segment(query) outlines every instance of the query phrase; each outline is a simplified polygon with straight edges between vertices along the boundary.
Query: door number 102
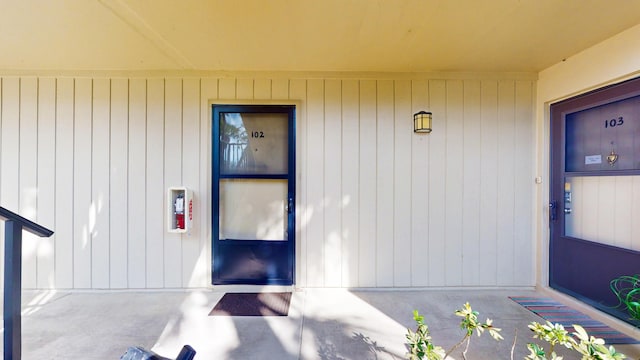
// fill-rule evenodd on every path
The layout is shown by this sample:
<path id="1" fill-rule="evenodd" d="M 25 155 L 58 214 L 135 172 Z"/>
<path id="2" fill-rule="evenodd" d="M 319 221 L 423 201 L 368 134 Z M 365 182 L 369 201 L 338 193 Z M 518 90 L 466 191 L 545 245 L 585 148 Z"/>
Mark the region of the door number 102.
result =
<path id="1" fill-rule="evenodd" d="M 252 132 L 251 133 L 251 137 L 254 138 L 264 138 L 264 132 L 262 131 L 254 131 Z"/>
<path id="2" fill-rule="evenodd" d="M 605 120 L 604 123 L 604 127 L 607 128 L 618 126 L 620 126 L 624 124 L 624 120 L 623 117 L 618 117 L 617 119 Z"/>

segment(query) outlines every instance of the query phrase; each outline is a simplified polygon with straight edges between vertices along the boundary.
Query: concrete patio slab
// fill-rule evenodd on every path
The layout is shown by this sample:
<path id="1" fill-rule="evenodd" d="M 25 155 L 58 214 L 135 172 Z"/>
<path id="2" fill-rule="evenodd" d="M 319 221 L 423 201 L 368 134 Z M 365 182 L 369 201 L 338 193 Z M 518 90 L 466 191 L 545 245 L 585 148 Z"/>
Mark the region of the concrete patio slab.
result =
<path id="1" fill-rule="evenodd" d="M 509 359 L 516 330 L 518 339 L 513 359 L 523 359 L 527 352 L 525 344 L 532 341 L 528 323 L 542 319 L 510 300 L 507 296 L 549 296 L 529 289 L 477 290 L 379 290 L 294 289 L 288 317 L 224 317 L 207 315 L 225 292 L 220 290 L 203 289 L 186 291 L 107 291 L 101 292 L 23 291 L 22 359 L 119 359 L 129 346 L 142 346 L 166 357 L 175 357 L 184 344 L 190 344 L 197 352 L 195 359 L 328 359 L 405 359 L 405 338 L 406 328 L 416 329 L 411 313 L 416 309 L 425 316 L 435 343 L 449 349 L 463 337 L 455 311 L 468 301 L 475 310 L 479 311 L 481 320 L 492 318 L 495 326 L 501 327 L 505 340 L 496 342 L 486 334 L 472 339 L 468 360 Z M 638 345 L 617 345 L 617 349 L 635 359 L 640 357 Z M 567 359 L 580 359 L 574 354 L 562 351 Z M 462 356 L 458 350 L 450 359 L 461 360 Z"/>

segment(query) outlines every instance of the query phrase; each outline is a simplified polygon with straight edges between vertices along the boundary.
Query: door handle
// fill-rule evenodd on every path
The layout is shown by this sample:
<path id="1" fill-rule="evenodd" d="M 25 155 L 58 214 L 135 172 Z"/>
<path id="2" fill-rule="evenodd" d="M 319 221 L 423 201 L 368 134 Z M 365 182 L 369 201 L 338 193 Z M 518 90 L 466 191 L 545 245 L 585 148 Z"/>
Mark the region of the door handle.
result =
<path id="1" fill-rule="evenodd" d="M 287 204 L 286 209 L 288 214 L 291 214 L 293 210 L 294 202 L 293 203 L 293 198 L 289 198 Z"/>

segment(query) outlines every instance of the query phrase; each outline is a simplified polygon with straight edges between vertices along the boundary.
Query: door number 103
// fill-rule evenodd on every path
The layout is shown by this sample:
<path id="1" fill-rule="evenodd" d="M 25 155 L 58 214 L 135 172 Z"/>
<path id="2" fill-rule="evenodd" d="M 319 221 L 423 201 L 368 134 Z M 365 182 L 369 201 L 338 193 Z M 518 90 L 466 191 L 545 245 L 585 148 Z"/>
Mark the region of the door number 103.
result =
<path id="1" fill-rule="evenodd" d="M 623 117 L 618 117 L 617 119 L 605 120 L 604 123 L 604 127 L 607 128 L 613 127 L 620 126 L 624 124 L 624 120 Z"/>
<path id="2" fill-rule="evenodd" d="M 264 132 L 262 131 L 254 131 L 252 132 L 251 133 L 251 137 L 254 138 L 264 138 Z"/>

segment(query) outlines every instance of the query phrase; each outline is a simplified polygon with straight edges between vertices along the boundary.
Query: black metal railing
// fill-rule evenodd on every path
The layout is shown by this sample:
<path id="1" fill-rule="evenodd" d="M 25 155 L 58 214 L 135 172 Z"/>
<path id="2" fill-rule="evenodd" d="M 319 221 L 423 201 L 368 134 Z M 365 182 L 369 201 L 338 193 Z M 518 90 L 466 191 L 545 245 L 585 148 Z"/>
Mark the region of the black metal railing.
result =
<path id="1" fill-rule="evenodd" d="M 54 232 L 2 207 L 0 207 L 0 220 L 5 221 L 5 236 L 4 240 L 5 244 L 4 263 L 4 360 L 17 360 L 21 359 L 21 283 L 22 278 L 21 274 L 22 258 L 22 230 L 26 231 L 41 237 L 50 237 Z"/>

